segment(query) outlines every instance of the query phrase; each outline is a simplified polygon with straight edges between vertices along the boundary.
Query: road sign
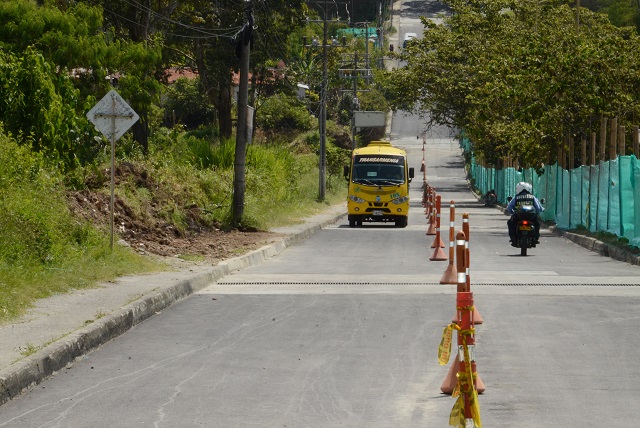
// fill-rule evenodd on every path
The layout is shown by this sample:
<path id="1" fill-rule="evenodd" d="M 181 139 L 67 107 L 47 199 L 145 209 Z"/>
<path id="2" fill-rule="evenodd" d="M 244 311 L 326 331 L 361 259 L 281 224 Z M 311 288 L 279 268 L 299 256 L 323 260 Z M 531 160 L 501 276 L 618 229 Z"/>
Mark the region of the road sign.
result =
<path id="1" fill-rule="evenodd" d="M 359 128 L 370 127 L 384 127 L 386 122 L 386 113 L 379 111 L 354 111 L 354 122 L 355 127 Z"/>
<path id="2" fill-rule="evenodd" d="M 87 114 L 87 118 L 95 125 L 96 129 L 106 136 L 111 141 L 117 141 L 140 117 L 115 90 L 110 90 Z"/>
<path id="3" fill-rule="evenodd" d="M 112 252 L 114 245 L 114 198 L 115 176 L 115 141 L 119 139 L 140 117 L 115 90 L 110 90 L 87 114 L 87 118 L 94 124 L 96 128 L 110 140 L 111 146 L 111 171 L 110 226 L 111 236 L 110 245 Z"/>

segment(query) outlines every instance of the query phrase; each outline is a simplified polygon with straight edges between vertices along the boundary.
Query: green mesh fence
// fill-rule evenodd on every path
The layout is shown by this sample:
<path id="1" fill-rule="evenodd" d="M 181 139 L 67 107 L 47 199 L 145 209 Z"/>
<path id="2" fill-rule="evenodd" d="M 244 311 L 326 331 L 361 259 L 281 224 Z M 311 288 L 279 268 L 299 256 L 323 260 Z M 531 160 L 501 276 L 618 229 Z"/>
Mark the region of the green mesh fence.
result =
<path id="1" fill-rule="evenodd" d="M 558 164 L 545 166 L 540 176 L 534 168 L 517 170 L 513 168 L 496 169 L 484 167 L 478 164 L 467 139 L 461 139 L 461 145 L 470 160 L 470 175 L 476 188 L 483 194 L 490 190 L 494 190 L 500 203 L 506 204 L 509 197 L 514 197 L 516 182 L 525 181 L 532 184 L 534 195 L 540 199 L 544 198 L 545 211 L 540 215 L 544 221 L 553 221 L 560 229 L 572 229 L 582 226 L 593 232 L 605 231 L 628 239 L 632 245 L 640 246 L 640 161 L 634 156 L 619 156 L 616 160 L 602 161 L 597 165 L 586 165 L 570 170 L 563 169 Z"/>

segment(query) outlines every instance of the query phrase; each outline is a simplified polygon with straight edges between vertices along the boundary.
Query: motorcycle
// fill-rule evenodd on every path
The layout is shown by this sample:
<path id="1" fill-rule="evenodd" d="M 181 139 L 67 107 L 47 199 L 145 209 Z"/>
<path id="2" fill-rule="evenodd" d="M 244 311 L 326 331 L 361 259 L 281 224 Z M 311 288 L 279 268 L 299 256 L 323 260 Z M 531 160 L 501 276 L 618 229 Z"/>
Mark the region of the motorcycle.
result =
<path id="1" fill-rule="evenodd" d="M 485 194 L 483 198 L 485 207 L 494 207 L 497 203 L 497 196 L 494 190 L 490 190 Z"/>
<path id="2" fill-rule="evenodd" d="M 517 216 L 516 230 L 516 242 L 521 252 L 521 256 L 527 256 L 527 249 L 536 247 L 535 228 L 535 224 L 537 213 L 534 207 L 530 205 L 523 205 L 518 208 L 516 212 Z"/>

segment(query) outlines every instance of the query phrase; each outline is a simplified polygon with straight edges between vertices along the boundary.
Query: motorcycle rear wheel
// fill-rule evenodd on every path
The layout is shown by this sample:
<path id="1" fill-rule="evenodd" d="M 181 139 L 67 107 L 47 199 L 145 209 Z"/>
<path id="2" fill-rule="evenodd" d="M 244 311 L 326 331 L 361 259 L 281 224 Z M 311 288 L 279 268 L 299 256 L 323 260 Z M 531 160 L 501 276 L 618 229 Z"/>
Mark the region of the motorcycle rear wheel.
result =
<path id="1" fill-rule="evenodd" d="M 520 241 L 520 255 L 523 256 L 527 256 L 527 248 L 528 250 L 527 239 L 525 238 L 521 238 Z"/>

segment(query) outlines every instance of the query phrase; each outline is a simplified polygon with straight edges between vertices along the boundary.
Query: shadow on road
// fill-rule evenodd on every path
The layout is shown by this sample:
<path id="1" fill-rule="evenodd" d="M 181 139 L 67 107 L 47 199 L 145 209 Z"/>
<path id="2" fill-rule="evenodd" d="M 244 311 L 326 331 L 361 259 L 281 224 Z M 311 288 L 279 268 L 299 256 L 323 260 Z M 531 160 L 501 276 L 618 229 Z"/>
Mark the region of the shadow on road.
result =
<path id="1" fill-rule="evenodd" d="M 438 1 L 427 2 L 420 0 L 416 0 L 414 1 L 403 1 L 403 10 L 399 12 L 399 15 L 405 18 L 419 18 L 420 16 L 431 17 L 435 17 L 442 13 L 450 14 L 450 8 L 445 4 Z"/>

